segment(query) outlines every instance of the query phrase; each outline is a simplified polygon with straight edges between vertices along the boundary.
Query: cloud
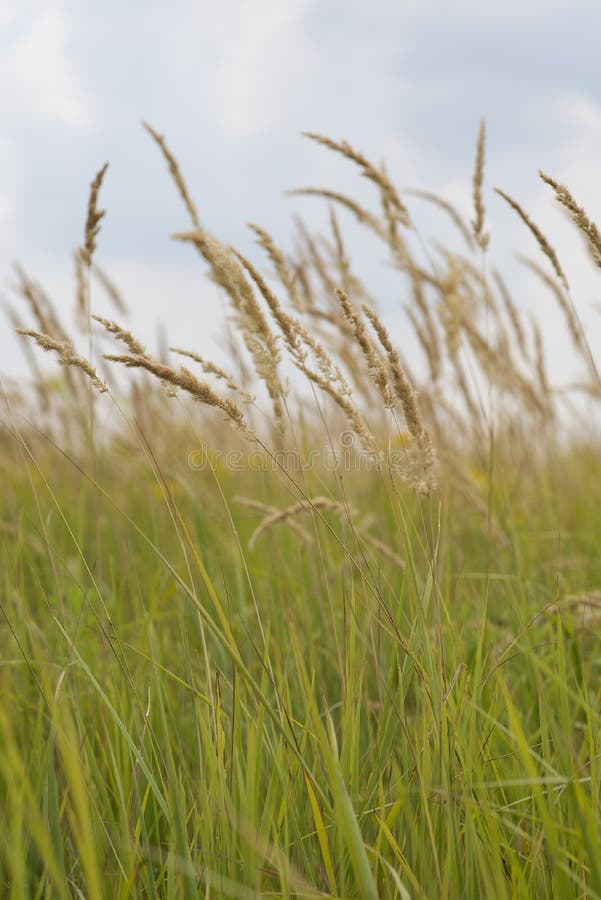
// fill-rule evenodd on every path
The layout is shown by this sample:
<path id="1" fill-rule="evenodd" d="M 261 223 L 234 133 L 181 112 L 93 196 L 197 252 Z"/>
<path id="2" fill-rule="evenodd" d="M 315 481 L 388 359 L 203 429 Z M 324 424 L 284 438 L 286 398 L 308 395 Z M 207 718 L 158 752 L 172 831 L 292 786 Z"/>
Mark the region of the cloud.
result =
<path id="1" fill-rule="evenodd" d="M 10 3 L 3 9 L 4 41 L 0 58 L 0 77 L 3 87 L 0 109 L 5 118 L 9 114 L 11 119 L 23 122 L 38 118 L 51 120 L 57 125 L 77 129 L 85 127 L 90 120 L 90 110 L 79 72 L 70 53 L 68 18 L 63 5 L 56 0 L 41 5 Z"/>
<path id="2" fill-rule="evenodd" d="M 216 108 L 225 132 L 233 138 L 249 136 L 264 128 L 280 111 L 291 81 L 290 75 L 302 54 L 302 21 L 309 7 L 307 0 L 290 0 L 284 4 L 279 0 L 264 0 L 260 5 L 252 0 L 239 0 L 234 4 L 216 5 L 214 14 L 206 24 L 209 38 L 217 48 L 217 60 L 212 79 L 215 95 Z M 278 77 L 273 77 L 275 71 L 279 72 Z"/>

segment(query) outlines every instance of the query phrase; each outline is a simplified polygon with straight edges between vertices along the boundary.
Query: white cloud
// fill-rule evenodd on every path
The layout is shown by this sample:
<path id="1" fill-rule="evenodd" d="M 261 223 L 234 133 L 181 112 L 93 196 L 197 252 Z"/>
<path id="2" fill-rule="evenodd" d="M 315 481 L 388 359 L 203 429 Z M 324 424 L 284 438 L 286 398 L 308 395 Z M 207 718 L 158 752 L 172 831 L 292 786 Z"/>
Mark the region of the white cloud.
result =
<path id="1" fill-rule="evenodd" d="M 233 138 L 250 136 L 265 127 L 269 120 L 281 111 L 294 69 L 302 54 L 301 23 L 310 3 L 305 0 L 289 0 L 283 4 L 280 0 L 237 0 L 214 5 L 211 17 L 203 13 L 199 24 L 216 53 L 216 64 L 211 74 L 212 91 L 216 110 L 225 132 Z"/>
<path id="2" fill-rule="evenodd" d="M 15 37 L 0 56 L 0 78 L 3 85 L 0 111 L 14 120 L 30 122 L 32 118 L 48 119 L 60 126 L 82 129 L 90 120 L 89 103 L 85 95 L 80 74 L 69 52 L 69 26 L 67 14 L 60 0 L 37 5 L 38 6 L 10 4 L 3 10 L 4 25 L 10 24 L 10 31 L 5 28 L 5 38 L 14 33 Z"/>

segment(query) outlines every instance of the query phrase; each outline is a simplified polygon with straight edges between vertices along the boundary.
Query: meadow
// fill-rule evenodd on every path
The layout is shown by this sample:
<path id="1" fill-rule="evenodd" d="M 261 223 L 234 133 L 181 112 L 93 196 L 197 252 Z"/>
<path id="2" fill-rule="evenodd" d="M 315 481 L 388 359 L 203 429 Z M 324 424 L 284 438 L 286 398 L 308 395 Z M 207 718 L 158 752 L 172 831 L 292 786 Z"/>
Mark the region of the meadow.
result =
<path id="1" fill-rule="evenodd" d="M 19 330 L 32 371 L 27 383 L 3 376 L 0 421 L 0 693 L 0 894 L 12 898 L 250 898 L 254 897 L 601 898 L 601 459 L 595 425 L 601 380 L 559 252 L 516 198 L 497 192 L 512 209 L 528 255 L 520 259 L 565 321 L 565 349 L 581 369 L 579 381 L 561 386 L 547 364 L 543 324 L 527 316 L 491 259 L 486 210 L 485 125 L 478 134 L 468 216 L 434 193 L 399 191 L 386 172 L 349 144 L 310 133 L 316 152 L 333 153 L 371 183 L 371 208 L 331 188 L 309 187 L 298 192 L 328 206 L 329 231 L 315 235 L 299 220 L 293 249 L 287 252 L 259 225 L 252 225 L 258 248 L 250 260 L 207 230 L 166 139 L 146 125 L 181 197 L 188 227 L 177 234 L 228 304 L 229 363 L 222 367 L 190 347 L 150 351 L 139 341 L 120 292 L 96 261 L 101 240 L 103 167 L 92 181 L 81 246 L 75 253 L 76 285 L 73 324 L 66 322 L 34 277 L 18 267 L 7 326 Z M 375 237 L 396 277 L 407 328 L 400 335 L 386 324 L 387 312 L 354 269 L 343 235 L 352 227 Z M 542 172 L 541 178 L 580 233 L 595 266 L 601 267 L 601 233 L 568 188 Z M 414 212 L 426 205 L 442 218 L 460 251 L 424 239 Z M 419 362 L 405 353 L 408 333 L 419 348 Z"/>

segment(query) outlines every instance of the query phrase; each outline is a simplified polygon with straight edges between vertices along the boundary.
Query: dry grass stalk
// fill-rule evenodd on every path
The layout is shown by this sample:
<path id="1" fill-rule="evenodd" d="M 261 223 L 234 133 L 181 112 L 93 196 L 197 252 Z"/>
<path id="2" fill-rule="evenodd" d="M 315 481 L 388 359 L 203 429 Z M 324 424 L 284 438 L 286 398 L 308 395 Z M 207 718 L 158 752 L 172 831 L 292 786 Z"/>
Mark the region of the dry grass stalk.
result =
<path id="1" fill-rule="evenodd" d="M 437 381 L 440 375 L 439 360 L 429 339 L 425 329 L 422 323 L 413 309 L 409 306 L 405 306 L 405 312 L 413 328 L 428 365 L 431 382 Z"/>
<path id="2" fill-rule="evenodd" d="M 343 194 L 326 189 L 316 188 L 302 188 L 293 190 L 286 192 L 290 196 L 316 196 L 338 204 L 349 210 L 354 216 L 359 223 L 365 225 L 383 240 L 387 240 L 387 234 L 385 229 L 379 219 L 351 198 Z"/>
<path id="3" fill-rule="evenodd" d="M 520 205 L 517 201 L 500 189 L 495 188 L 495 192 L 505 200 L 508 204 L 520 217 L 534 236 L 541 250 L 549 260 L 556 274 L 567 290 L 569 290 L 567 279 L 560 265 L 556 252 L 545 236 Z"/>
<path id="4" fill-rule="evenodd" d="M 478 430 L 481 427 L 483 418 L 482 410 L 475 399 L 469 385 L 462 365 L 457 357 L 453 362 L 454 371 L 457 384 L 464 400 L 465 406 L 468 413 L 471 425 Z"/>
<path id="5" fill-rule="evenodd" d="M 547 418 L 552 419 L 554 414 L 553 403 L 553 395 L 549 384 L 545 362 L 544 347 L 541 330 L 532 316 L 531 322 L 535 352 L 535 367 L 541 396 L 544 398 L 547 410 Z"/>
<path id="6" fill-rule="evenodd" d="M 261 308 L 258 303 L 251 285 L 246 278 L 233 250 L 224 248 L 212 235 L 201 229 L 192 232 L 173 235 L 175 239 L 192 243 L 209 265 L 213 280 L 226 291 L 234 306 L 247 348 L 251 354 L 256 372 L 265 384 L 272 402 L 277 427 L 281 432 L 285 431 L 286 423 L 283 401 L 284 390 L 279 377 L 277 367 L 280 360 L 279 348 Z"/>
<path id="7" fill-rule="evenodd" d="M 518 370 L 511 356 L 509 345 L 505 342 L 496 347 L 483 337 L 471 320 L 467 319 L 463 321 L 463 329 L 473 352 L 487 378 L 513 396 L 521 397 L 528 408 L 546 418 L 547 411 L 544 399 L 527 378 Z"/>
<path id="8" fill-rule="evenodd" d="M 88 293 L 86 279 L 86 272 L 81 249 L 79 248 L 74 251 L 73 255 L 75 275 L 76 293 L 75 319 L 77 327 L 81 330 L 86 330 L 88 325 L 89 318 L 88 313 Z"/>
<path id="9" fill-rule="evenodd" d="M 307 256 L 309 264 L 321 282 L 325 300 L 330 302 L 334 296 L 334 294 L 337 282 L 330 272 L 317 243 L 304 224 L 298 216 L 295 220 L 298 235 Z M 331 318 L 333 324 L 340 320 L 339 316 Z M 314 304 L 307 311 L 313 313 L 316 308 Z M 337 308 L 334 312 L 338 313 Z"/>
<path id="10" fill-rule="evenodd" d="M 365 156 L 357 151 L 345 140 L 338 142 L 324 136 L 310 132 L 303 132 L 304 136 L 340 154 L 355 163 L 362 170 L 362 174 L 379 188 L 381 195 L 384 210 L 402 224 L 406 226 L 410 224 L 409 214 L 396 189 L 388 177 L 384 168 L 375 168 Z"/>
<path id="11" fill-rule="evenodd" d="M 106 331 L 114 335 L 128 346 L 131 353 L 138 356 L 146 356 L 146 348 L 128 331 L 113 321 L 93 314 L 92 318 L 104 327 Z"/>
<path id="12" fill-rule="evenodd" d="M 200 230 L 201 226 L 196 208 L 191 198 L 177 160 L 167 146 L 164 136 L 160 134 L 147 123 L 143 121 L 142 125 L 159 147 L 167 163 L 170 173 L 184 203 L 189 214 L 194 227 Z"/>
<path id="13" fill-rule="evenodd" d="M 552 188 L 558 201 L 567 209 L 575 223 L 586 239 L 593 259 L 596 265 L 601 267 L 601 234 L 596 225 L 587 215 L 583 208 L 577 204 L 567 187 L 557 182 L 541 171 L 538 172 L 541 179 Z"/>
<path id="14" fill-rule="evenodd" d="M 477 148 L 475 166 L 472 183 L 472 191 L 475 213 L 475 219 L 471 222 L 472 226 L 474 238 L 477 244 L 483 251 L 487 248 L 489 241 L 489 234 L 484 232 L 485 210 L 482 194 L 485 156 L 485 121 L 481 120 L 477 143 Z"/>
<path id="15" fill-rule="evenodd" d="M 146 355 L 113 355 L 105 354 L 104 358 L 110 361 L 122 364 L 129 368 L 141 368 L 152 374 L 169 387 L 178 388 L 188 394 L 195 400 L 203 404 L 220 409 L 225 415 L 228 421 L 247 438 L 256 439 L 255 435 L 245 422 L 243 414 L 234 401 L 218 396 L 207 383 L 199 381 L 186 367 L 181 367 L 178 371 Z"/>
<path id="16" fill-rule="evenodd" d="M 518 310 L 512 299 L 508 288 L 499 272 L 495 270 L 493 273 L 493 278 L 497 286 L 498 291 L 503 301 L 504 307 L 512 328 L 517 343 L 524 360 L 529 358 L 524 331 Z"/>
<path id="17" fill-rule="evenodd" d="M 31 344 L 24 332 L 28 331 L 25 324 L 11 306 L 4 305 L 5 312 L 15 331 L 19 334 L 28 366 L 33 377 L 34 387 L 39 399 L 41 409 L 45 412 L 50 409 L 50 396 L 43 376 L 31 347 Z"/>
<path id="18" fill-rule="evenodd" d="M 387 408 L 391 408 L 395 401 L 393 392 L 389 383 L 388 375 L 384 361 L 381 356 L 376 350 L 373 343 L 367 335 L 364 323 L 358 313 L 352 308 L 345 292 L 341 288 L 336 288 L 336 295 L 339 299 L 343 315 L 350 325 L 353 337 L 359 346 L 367 363 L 370 379 L 376 385 Z"/>
<path id="19" fill-rule="evenodd" d="M 89 379 L 92 385 L 101 393 L 106 392 L 108 389 L 105 383 L 97 376 L 95 368 L 86 360 L 76 354 L 70 342 L 65 340 L 62 341 L 54 339 L 48 335 L 32 330 L 22 329 L 18 329 L 19 334 L 30 337 L 45 351 L 55 351 L 59 356 L 59 363 L 64 366 L 77 368 L 84 372 Z"/>
<path id="20" fill-rule="evenodd" d="M 434 471 L 435 461 L 435 452 L 419 408 L 417 393 L 402 367 L 400 357 L 393 345 L 385 327 L 375 312 L 364 304 L 363 310 L 373 327 L 383 348 L 386 352 L 392 378 L 392 385 L 402 408 L 407 427 L 415 443 L 417 453 L 406 478 L 419 493 L 429 495 L 436 487 L 436 479 Z"/>
<path id="21" fill-rule="evenodd" d="M 67 339 L 67 335 L 57 316 L 52 304 L 42 287 L 31 279 L 20 265 L 15 264 L 13 268 L 17 278 L 16 292 L 25 299 L 36 322 L 41 332 L 55 334 L 63 339 Z"/>
<path id="22" fill-rule="evenodd" d="M 412 310 L 406 309 L 413 324 L 428 361 L 432 380 L 436 382 L 440 376 L 441 364 L 441 355 L 439 339 L 431 312 L 425 297 L 423 286 L 424 280 L 416 267 L 410 265 L 408 272 L 411 282 L 413 299 L 422 317 L 423 327 L 419 323 Z"/>
<path id="23" fill-rule="evenodd" d="M 257 235 L 258 243 L 266 252 L 271 262 L 280 281 L 284 287 L 293 306 L 297 311 L 301 312 L 304 307 L 303 299 L 299 293 L 296 282 L 294 273 L 289 266 L 281 249 L 277 246 L 269 233 L 258 225 L 254 223 L 249 223 L 249 228 Z"/>
<path id="24" fill-rule="evenodd" d="M 116 286 L 111 280 L 103 269 L 95 263 L 92 264 L 92 273 L 100 284 L 112 302 L 115 308 L 121 315 L 128 315 L 128 308 L 120 292 Z"/>
<path id="25" fill-rule="evenodd" d="M 471 251 L 474 246 L 474 241 L 469 229 L 463 218 L 456 208 L 448 201 L 437 194 L 432 192 L 417 189 L 403 188 L 402 191 L 405 195 L 417 197 L 437 206 L 445 212 L 450 218 L 462 236 Z"/>
<path id="26" fill-rule="evenodd" d="M 227 372 L 211 361 L 205 359 L 195 352 L 179 348 L 171 347 L 168 349 L 174 353 L 191 359 L 200 365 L 204 372 L 214 376 L 218 379 L 224 381 L 227 387 L 234 392 L 238 392 L 246 402 L 253 402 L 254 397 L 241 389 Z"/>
<path id="27" fill-rule="evenodd" d="M 232 499 L 236 502 L 248 508 L 262 513 L 266 516 L 272 516 L 280 512 L 278 508 L 254 499 L 238 495 Z M 289 518 L 286 523 L 296 535 L 307 544 L 312 545 L 314 540 L 311 534 L 293 518 Z"/>
<path id="28" fill-rule="evenodd" d="M 353 514 L 347 505 L 326 497 L 316 497 L 311 499 L 299 501 L 284 509 L 278 509 L 266 516 L 253 533 L 250 538 L 248 544 L 249 549 L 252 550 L 263 533 L 273 527 L 289 520 L 301 513 L 307 513 L 323 509 L 345 514 Z"/>
<path id="29" fill-rule="evenodd" d="M 296 516 L 320 509 L 336 512 L 352 519 L 356 514 L 356 510 L 346 504 L 331 500 L 325 497 L 316 497 L 312 499 L 301 501 L 283 509 L 267 505 L 253 499 L 238 496 L 233 499 L 248 508 L 263 512 L 265 517 L 253 533 L 248 543 L 249 550 L 253 550 L 259 538 L 269 529 L 280 524 L 286 524 L 302 539 L 309 544 L 314 544 L 313 538 L 296 520 Z M 364 529 L 353 525 L 353 532 L 358 541 L 369 545 L 384 558 L 401 569 L 405 567 L 405 562 L 387 545 L 374 536 L 370 534 Z"/>
<path id="30" fill-rule="evenodd" d="M 105 163 L 96 175 L 91 183 L 87 215 L 85 226 L 84 244 L 80 251 L 82 263 L 86 266 L 91 266 L 92 260 L 96 247 L 96 239 L 100 230 L 100 223 L 105 214 L 105 210 L 99 210 L 97 206 L 98 196 L 104 177 L 108 168 L 108 163 Z"/>
<path id="31" fill-rule="evenodd" d="M 255 267 L 240 252 L 234 251 L 236 255 L 256 285 L 266 302 L 275 321 L 279 327 L 294 364 L 310 381 L 331 397 L 347 418 L 353 430 L 359 438 L 364 449 L 370 453 L 375 453 L 375 440 L 368 427 L 350 399 L 351 391 L 338 368 L 334 364 L 321 344 L 309 334 L 302 324 L 283 310 L 279 301 Z M 317 368 L 317 372 L 307 364 L 308 350 L 313 354 Z"/>
<path id="32" fill-rule="evenodd" d="M 436 287 L 440 294 L 440 299 L 436 308 L 443 330 L 447 352 L 451 361 L 455 360 L 459 351 L 461 339 L 461 328 L 464 320 L 474 315 L 474 302 L 473 293 L 466 290 L 461 263 L 454 255 L 448 255 L 448 270 L 444 276 L 436 281 Z"/>
<path id="33" fill-rule="evenodd" d="M 350 261 L 347 255 L 342 235 L 334 207 L 331 203 L 328 208 L 330 225 L 333 239 L 333 258 L 337 268 L 343 290 L 348 294 L 356 288 L 357 284 L 352 274 L 351 270 Z"/>
<path id="34" fill-rule="evenodd" d="M 575 347 L 584 355 L 589 363 L 589 354 L 582 328 L 568 297 L 560 285 L 550 276 L 533 260 L 518 254 L 517 258 L 522 264 L 536 275 L 554 295 L 565 317 L 566 323 Z"/>

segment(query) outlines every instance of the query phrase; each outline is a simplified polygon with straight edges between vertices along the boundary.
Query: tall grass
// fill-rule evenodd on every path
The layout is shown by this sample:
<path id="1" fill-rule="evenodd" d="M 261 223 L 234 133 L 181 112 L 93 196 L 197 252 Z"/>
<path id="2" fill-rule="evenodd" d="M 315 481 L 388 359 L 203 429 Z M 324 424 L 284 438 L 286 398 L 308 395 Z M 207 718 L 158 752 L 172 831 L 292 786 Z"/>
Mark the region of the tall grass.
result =
<path id="1" fill-rule="evenodd" d="M 300 223 L 294 251 L 286 254 L 260 225 L 252 226 L 264 259 L 249 260 L 206 231 L 166 139 L 147 126 L 167 163 L 192 224 L 176 236 L 198 252 L 231 306 L 232 336 L 229 369 L 199 356 L 194 347 L 153 355 L 114 314 L 125 315 L 121 295 L 94 260 L 102 214 L 98 205 L 105 166 L 92 183 L 79 269 L 78 335 L 71 335 L 40 286 L 19 268 L 16 289 L 32 322 L 11 306 L 12 325 L 63 363 L 59 377 L 45 375 L 33 354 L 30 385 L 3 385 L 0 521 L 1 635 L 0 704 L 0 884 L 7 897 L 500 897 L 601 897 L 599 628 L 601 623 L 600 458 L 595 437 L 567 413 L 570 395 L 547 374 L 542 329 L 530 323 L 491 261 L 485 210 L 485 126 L 478 136 L 471 225 L 447 200 L 425 192 L 399 192 L 388 175 L 349 144 L 310 133 L 309 138 L 355 165 L 373 186 L 379 205 L 376 213 L 335 190 L 308 187 L 300 193 L 328 200 L 331 234 L 319 237 Z M 339 212 L 379 238 L 395 267 L 423 365 L 409 365 L 402 344 L 350 262 Z M 541 279 L 562 308 L 583 374 L 575 388 L 596 401 L 601 391 L 595 361 L 555 249 L 518 202 L 499 189 L 543 250 Z M 410 198 L 435 204 L 465 244 L 465 255 L 425 243 Z M 544 175 L 595 252 L 598 230 L 566 188 Z"/>

